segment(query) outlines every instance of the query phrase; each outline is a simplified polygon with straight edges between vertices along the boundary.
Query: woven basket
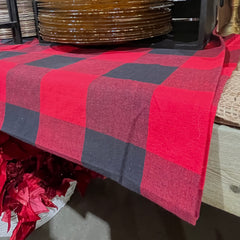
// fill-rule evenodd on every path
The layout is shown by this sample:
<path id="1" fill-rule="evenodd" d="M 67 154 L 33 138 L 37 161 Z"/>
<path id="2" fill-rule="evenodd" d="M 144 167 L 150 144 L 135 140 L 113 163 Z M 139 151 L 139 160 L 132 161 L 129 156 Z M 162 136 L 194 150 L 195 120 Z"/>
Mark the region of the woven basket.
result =
<path id="1" fill-rule="evenodd" d="M 36 36 L 36 32 L 34 19 L 34 15 L 32 5 L 32 0 L 17 0 L 18 9 L 20 22 L 22 35 L 24 37 L 29 37 Z M 5 22 L 9 21 L 9 16 L 7 8 L 6 0 L 0 0 L 0 22 Z M 0 39 L 7 39 L 12 38 L 12 33 L 11 29 L 0 29 Z"/>
<path id="2" fill-rule="evenodd" d="M 70 183 L 70 186 L 65 196 L 60 196 L 62 197 L 57 196 L 54 198 L 53 198 L 52 202 L 59 208 L 49 208 L 49 212 L 40 214 L 39 217 L 41 218 L 36 224 L 36 229 L 40 227 L 54 217 L 66 204 L 70 199 L 70 198 L 74 192 L 77 183 L 78 182 L 74 181 Z M 4 222 L 1 221 L 1 217 L 2 218 L 0 215 L 0 238 L 3 237 L 9 237 L 12 235 L 13 231 L 17 225 L 18 219 L 16 215 L 13 215 L 12 218 L 11 224 L 11 228 L 9 232 L 7 232 L 8 226 L 8 224 Z"/>
<path id="3" fill-rule="evenodd" d="M 220 99 L 218 106 L 215 122 L 222 124 L 230 125 L 231 126 L 240 127 L 240 63 L 239 63 L 237 68 L 233 73 L 231 77 L 226 84 Z"/>

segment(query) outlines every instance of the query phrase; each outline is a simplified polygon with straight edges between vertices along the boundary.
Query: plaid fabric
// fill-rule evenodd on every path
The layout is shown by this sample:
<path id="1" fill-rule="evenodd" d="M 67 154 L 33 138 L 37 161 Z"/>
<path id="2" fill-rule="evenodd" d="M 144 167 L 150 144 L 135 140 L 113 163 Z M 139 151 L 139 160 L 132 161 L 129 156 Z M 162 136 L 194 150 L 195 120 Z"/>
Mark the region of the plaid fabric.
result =
<path id="1" fill-rule="evenodd" d="M 218 40 L 219 45 L 210 47 L 203 51 L 136 48 L 97 49 L 55 44 L 40 44 L 35 40 L 19 45 L 0 44 L 0 129 L 4 132 L 40 148 L 80 164 L 118 182 L 124 186 L 146 197 L 190 223 L 195 224 L 199 214 L 206 170 L 211 134 L 213 124 L 219 97 L 226 81 L 236 66 L 240 53 L 240 37 L 236 35 L 224 41 Z"/>

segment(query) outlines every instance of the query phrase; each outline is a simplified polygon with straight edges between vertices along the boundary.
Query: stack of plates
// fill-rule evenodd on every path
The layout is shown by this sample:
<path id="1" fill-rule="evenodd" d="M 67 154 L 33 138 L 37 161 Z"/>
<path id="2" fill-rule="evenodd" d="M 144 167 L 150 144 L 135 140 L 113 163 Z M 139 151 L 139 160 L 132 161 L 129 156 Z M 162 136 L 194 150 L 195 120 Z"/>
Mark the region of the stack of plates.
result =
<path id="1" fill-rule="evenodd" d="M 28 37 L 35 36 L 36 34 L 34 19 L 34 17 L 32 5 L 32 0 L 17 0 L 18 9 L 22 34 L 23 37 Z M 9 21 L 9 16 L 7 7 L 6 0 L 0 0 L 0 23 Z M 0 39 L 5 39 L 12 38 L 12 33 L 11 29 L 0 29 Z"/>
<path id="2" fill-rule="evenodd" d="M 38 0 L 39 22 L 40 34 L 44 40 L 49 41 L 65 43 L 84 44 L 100 44 L 117 43 L 148 38 L 165 34 L 171 31 L 171 12 L 168 7 L 170 3 L 165 0 L 81 0 Z"/>
<path id="3" fill-rule="evenodd" d="M 9 16 L 7 7 L 6 0 L 0 0 L 0 23 L 8 22 L 9 20 Z M 11 32 L 9 29 L 0 29 L 0 39 L 10 38 L 12 37 Z"/>

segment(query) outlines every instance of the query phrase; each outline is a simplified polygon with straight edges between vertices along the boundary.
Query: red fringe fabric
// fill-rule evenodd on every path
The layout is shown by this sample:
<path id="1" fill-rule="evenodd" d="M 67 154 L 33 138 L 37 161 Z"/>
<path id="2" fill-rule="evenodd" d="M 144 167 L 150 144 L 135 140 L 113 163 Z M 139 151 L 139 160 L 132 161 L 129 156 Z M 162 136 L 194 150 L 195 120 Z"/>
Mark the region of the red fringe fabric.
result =
<path id="1" fill-rule="evenodd" d="M 23 240 L 35 229 L 36 221 L 40 219 L 38 215 L 49 211 L 47 207 L 56 207 L 50 200 L 57 195 L 61 197 L 65 195 L 71 181 L 76 180 L 78 183 L 78 188 L 81 194 L 84 195 L 87 187 L 91 180 L 95 178 L 102 178 L 102 176 L 81 166 L 75 164 L 45 152 L 11 137 L 4 133 L 0 132 L 0 215 L 4 213 L 2 220 L 8 223 L 8 231 L 10 230 L 11 224 L 11 215 L 14 211 L 18 217 L 18 223 L 10 239 L 11 240 Z"/>

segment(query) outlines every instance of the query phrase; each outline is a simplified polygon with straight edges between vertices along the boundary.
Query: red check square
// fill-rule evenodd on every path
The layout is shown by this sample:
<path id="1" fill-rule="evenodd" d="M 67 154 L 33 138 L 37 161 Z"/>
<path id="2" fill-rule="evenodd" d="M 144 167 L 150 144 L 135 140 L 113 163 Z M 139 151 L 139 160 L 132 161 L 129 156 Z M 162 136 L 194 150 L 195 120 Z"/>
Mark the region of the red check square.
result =
<path id="1" fill-rule="evenodd" d="M 11 104 L 25 108 L 31 110 L 39 112 L 40 108 L 40 89 L 41 81 L 43 77 L 47 72 L 51 71 L 51 69 L 32 66 L 19 64 L 8 72 L 6 83 L 6 101 Z"/>
<path id="2" fill-rule="evenodd" d="M 50 46 L 50 45 L 43 44 L 45 45 L 43 45 L 39 44 L 38 38 L 37 40 L 36 38 L 32 40 L 33 41 L 28 42 L 27 47 L 20 50 L 18 48 L 18 51 L 27 53 L 40 52 L 41 52 L 51 47 Z M 24 46 L 26 44 L 25 42 Z"/>
<path id="3" fill-rule="evenodd" d="M 5 102 L 6 100 L 6 80 L 8 71 L 13 68 L 17 65 L 16 63 L 12 63 L 1 60 L 0 61 L 0 101 L 1 101 Z"/>
<path id="4" fill-rule="evenodd" d="M 69 65 L 65 67 L 61 68 L 61 70 L 72 71 L 72 72 L 87 73 L 91 72 L 91 74 L 96 75 L 103 75 L 118 67 L 122 65 L 124 63 L 118 62 L 108 61 L 104 60 L 92 59 L 86 59 L 73 64 Z"/>
<path id="5" fill-rule="evenodd" d="M 188 68 L 184 68 L 180 67 L 174 72 L 162 83 L 165 86 L 186 89 L 196 91 L 204 91 L 208 92 L 211 91 L 215 91 L 216 85 L 216 76 L 220 76 L 222 69 L 223 68 L 215 68 L 211 70 L 201 70 Z"/>
<path id="6" fill-rule="evenodd" d="M 238 34 L 234 35 L 232 38 L 232 36 L 227 40 L 225 40 L 225 44 L 227 47 L 229 51 L 238 50 L 240 47 L 240 39 Z"/>
<path id="7" fill-rule="evenodd" d="M 36 145 L 40 148 L 54 153 L 79 164 L 81 159 L 84 141 L 85 132 L 85 128 L 69 123 L 41 114 L 40 115 L 38 133 L 36 140 Z"/>
<path id="8" fill-rule="evenodd" d="M 223 50 L 220 55 L 216 57 L 199 57 L 193 56 L 180 67 L 187 68 L 189 68 L 203 70 L 208 70 L 213 69 L 218 67 L 222 67 L 223 62 L 225 57 L 225 53 Z"/>
<path id="9" fill-rule="evenodd" d="M 224 51 L 224 50 L 223 46 L 217 46 L 213 45 L 215 46 L 209 46 L 209 48 L 199 51 L 198 51 L 193 55 L 196 57 L 212 57 L 210 58 L 221 56 L 221 55 Z"/>
<path id="10" fill-rule="evenodd" d="M 195 224 L 199 213 L 200 202 L 198 200 L 203 192 L 199 191 L 200 181 L 200 175 L 186 169 L 160 157 L 148 152 L 146 154 L 144 168 L 141 185 L 141 194 L 147 198 L 163 207 L 177 215 L 185 220 Z"/>
<path id="11" fill-rule="evenodd" d="M 228 60 L 227 63 L 238 63 L 240 60 L 240 49 L 236 50 L 231 51 L 229 59 L 225 59 L 225 61 Z"/>
<path id="12" fill-rule="evenodd" d="M 161 65 L 166 66 L 178 67 L 185 63 L 191 56 L 170 55 L 164 54 L 166 55 L 160 54 L 146 54 L 137 59 L 134 63 L 149 64 L 157 64 Z"/>
<path id="13" fill-rule="evenodd" d="M 183 89 L 172 88 L 161 85 L 155 91 L 152 98 L 149 116 L 149 124 L 147 146 L 147 151 L 151 152 L 165 159 L 173 162 L 196 173 L 200 174 L 202 173 L 203 159 L 205 159 L 205 151 L 202 151 L 203 146 L 207 146 L 207 135 L 210 122 L 209 117 L 211 114 L 211 105 L 208 103 L 213 101 L 215 92 L 203 92 L 191 91 Z"/>
<path id="14" fill-rule="evenodd" d="M 231 77 L 232 73 L 236 68 L 237 67 L 237 63 L 227 63 L 229 64 L 224 64 L 222 71 L 222 75 L 226 76 Z"/>
<path id="15" fill-rule="evenodd" d="M 126 63 L 130 63 L 135 61 L 142 56 L 148 53 L 151 49 L 141 48 L 143 49 L 131 49 L 121 48 L 117 48 L 117 49 L 109 51 L 95 57 L 94 58 L 94 59 L 114 61 Z"/>
<path id="16" fill-rule="evenodd" d="M 79 73 L 57 70 L 53 70 L 45 75 L 42 80 L 41 84 L 40 97 L 40 113 L 68 122 L 77 124 L 81 126 L 85 127 L 86 123 L 86 104 L 88 88 L 90 84 L 97 76 L 94 75 Z"/>
<path id="17" fill-rule="evenodd" d="M 136 146 L 144 148 L 146 147 L 148 118 L 150 102 L 155 88 L 158 87 L 154 84 L 144 83 L 130 80 L 118 79 L 116 82 L 116 79 L 102 76 L 94 81 L 89 88 L 87 106 L 87 128 L 106 134 L 120 140 L 134 144 Z M 104 91 L 102 87 L 102 86 L 104 86 Z"/>

